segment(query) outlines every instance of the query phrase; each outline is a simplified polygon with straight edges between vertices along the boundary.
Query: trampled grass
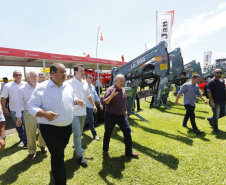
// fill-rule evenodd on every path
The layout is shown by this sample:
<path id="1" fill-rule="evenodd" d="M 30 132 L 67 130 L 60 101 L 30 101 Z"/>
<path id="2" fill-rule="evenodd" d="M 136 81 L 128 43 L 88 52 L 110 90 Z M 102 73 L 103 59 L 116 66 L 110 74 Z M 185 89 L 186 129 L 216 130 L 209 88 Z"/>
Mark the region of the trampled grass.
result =
<path id="1" fill-rule="evenodd" d="M 145 122 L 134 116 L 130 117 L 129 122 L 134 133 L 132 133 L 133 143 L 133 149 L 140 154 L 138 159 L 131 159 L 124 156 L 124 150 L 123 135 L 118 126 L 115 127 L 110 143 L 110 159 L 103 158 L 102 153 L 102 147 L 104 128 L 103 124 L 98 125 L 96 129 L 98 134 L 101 138 L 101 141 L 93 141 L 90 130 L 86 128 L 83 137 L 82 141 L 88 163 L 88 167 L 86 168 L 79 166 L 75 157 L 74 157 L 72 136 L 65 152 L 65 164 L 67 172 L 67 184 L 165 184 L 226 184 L 226 117 L 219 120 L 219 128 L 224 132 L 220 135 L 214 135 L 210 126 L 206 118 L 212 114 L 211 110 L 209 106 L 200 101 L 196 105 L 196 121 L 200 130 L 205 132 L 205 135 L 197 136 L 192 132 L 190 122 L 188 125 L 190 129 L 182 127 L 182 122 L 185 111 L 183 104 L 183 98 L 181 98 L 178 106 L 169 105 L 172 109 L 167 109 L 163 107 L 156 109 L 149 109 L 149 103 L 141 100 L 141 108 L 145 109 L 140 114 L 151 122 L 149 123 Z M 54 184 L 50 174 L 50 154 L 44 155 L 38 150 L 36 159 L 32 160 L 27 157 L 27 150 L 13 146 L 18 139 L 17 134 L 6 137 L 6 148 L 0 154 L 0 184 Z M 170 96 L 171 101 L 175 101 L 175 97 Z"/>

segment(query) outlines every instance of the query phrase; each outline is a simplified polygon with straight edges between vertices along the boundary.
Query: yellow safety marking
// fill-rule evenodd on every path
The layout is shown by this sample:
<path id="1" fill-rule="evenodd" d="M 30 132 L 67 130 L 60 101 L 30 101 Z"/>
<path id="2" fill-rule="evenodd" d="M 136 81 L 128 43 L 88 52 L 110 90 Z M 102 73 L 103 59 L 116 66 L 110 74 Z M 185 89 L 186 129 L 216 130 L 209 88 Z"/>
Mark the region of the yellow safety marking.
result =
<path id="1" fill-rule="evenodd" d="M 159 61 L 161 61 L 161 56 L 157 57 L 156 58 L 157 63 Z"/>
<path id="2" fill-rule="evenodd" d="M 162 63 L 164 64 L 160 64 L 160 70 L 167 70 L 167 63 Z"/>

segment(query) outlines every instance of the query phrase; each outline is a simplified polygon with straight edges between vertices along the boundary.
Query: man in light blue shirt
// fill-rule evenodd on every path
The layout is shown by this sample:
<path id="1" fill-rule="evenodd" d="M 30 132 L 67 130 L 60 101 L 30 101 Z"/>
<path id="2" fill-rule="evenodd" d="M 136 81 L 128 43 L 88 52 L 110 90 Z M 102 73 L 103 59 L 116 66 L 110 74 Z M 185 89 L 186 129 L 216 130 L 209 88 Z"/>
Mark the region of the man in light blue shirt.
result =
<path id="1" fill-rule="evenodd" d="M 200 75 L 196 74 L 194 74 L 191 79 L 191 81 L 184 84 L 178 93 L 178 94 L 175 101 L 175 105 L 179 104 L 178 103 L 178 101 L 182 93 L 184 93 L 184 106 L 186 110 L 186 113 L 184 117 L 183 123 L 183 127 L 187 127 L 187 122 L 190 117 L 190 121 L 193 128 L 194 133 L 199 134 L 201 134 L 205 132 L 201 132 L 198 128 L 195 121 L 195 114 L 194 112 L 195 108 L 196 96 L 200 97 L 205 103 L 206 105 L 207 103 L 207 102 L 201 94 L 199 90 L 199 86 L 196 84 L 198 83 L 200 79 Z"/>
<path id="2" fill-rule="evenodd" d="M 93 136 L 93 140 L 94 139 L 99 141 L 100 140 L 99 136 L 98 136 L 94 126 L 94 121 L 93 112 L 96 113 L 96 111 L 94 112 L 93 106 L 87 98 L 86 103 L 86 110 L 87 114 L 86 118 L 87 118 L 89 122 L 89 126 Z M 100 105 L 100 109 L 103 110 L 103 107 L 98 96 L 94 86 L 92 84 L 93 80 L 93 76 L 90 74 L 86 74 L 86 80 L 89 86 L 89 90 L 92 98 L 94 102 L 96 102 Z"/>

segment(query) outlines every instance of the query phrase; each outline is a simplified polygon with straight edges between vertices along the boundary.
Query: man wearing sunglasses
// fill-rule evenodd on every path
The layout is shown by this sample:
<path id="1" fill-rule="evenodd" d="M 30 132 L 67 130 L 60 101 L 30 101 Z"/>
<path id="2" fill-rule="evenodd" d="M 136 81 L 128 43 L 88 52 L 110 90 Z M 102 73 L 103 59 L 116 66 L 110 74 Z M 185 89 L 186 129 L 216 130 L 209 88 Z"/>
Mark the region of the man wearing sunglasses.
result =
<path id="1" fill-rule="evenodd" d="M 213 115 L 212 117 L 208 118 L 207 119 L 213 128 L 214 133 L 219 134 L 221 134 L 221 132 L 218 128 L 218 119 L 224 116 L 225 116 L 225 105 L 226 101 L 225 92 L 225 83 L 224 79 L 221 78 L 222 74 L 222 70 L 220 69 L 216 69 L 214 72 L 214 78 L 207 83 L 207 93 L 210 101 L 210 105 L 212 109 Z"/>
<path id="2" fill-rule="evenodd" d="M 26 82 L 22 81 L 22 75 L 20 71 L 19 70 L 15 70 L 13 73 L 13 75 L 14 81 L 8 83 L 4 86 L 1 98 L 1 101 L 3 113 L 6 116 L 11 116 L 12 119 L 16 126 L 16 124 L 16 119 L 17 121 L 16 115 L 16 111 L 17 97 L 19 89 L 22 85 L 26 84 Z M 27 149 L 27 139 L 26 135 L 24 119 L 22 113 L 22 125 L 19 127 L 15 126 L 19 136 L 20 140 L 17 144 L 17 146 L 24 144 L 23 148 Z M 9 96 L 9 109 L 6 107 L 7 99 Z M 22 112 L 24 110 L 23 107 L 21 108 Z"/>

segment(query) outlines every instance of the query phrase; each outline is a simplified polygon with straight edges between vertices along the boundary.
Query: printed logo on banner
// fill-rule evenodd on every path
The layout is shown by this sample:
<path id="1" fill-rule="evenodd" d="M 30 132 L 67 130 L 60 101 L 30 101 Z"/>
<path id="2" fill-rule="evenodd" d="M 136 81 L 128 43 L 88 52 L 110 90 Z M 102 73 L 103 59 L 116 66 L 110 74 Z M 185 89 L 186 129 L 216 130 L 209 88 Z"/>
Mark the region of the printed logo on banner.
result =
<path id="1" fill-rule="evenodd" d="M 205 57 L 205 66 L 208 66 L 209 59 L 209 55 L 207 54 Z"/>
<path id="2" fill-rule="evenodd" d="M 160 21 L 160 26 L 161 24 L 160 29 L 161 27 L 160 32 L 161 40 L 166 41 L 170 40 L 169 39 L 169 20 L 167 19 L 163 19 L 161 20 Z"/>
<path id="3" fill-rule="evenodd" d="M 0 51 L 0 53 L 10 53 L 7 51 Z"/>
<path id="4" fill-rule="evenodd" d="M 171 36 L 172 30 L 174 19 L 174 11 L 167 11 L 165 12 L 157 11 L 157 28 L 156 26 L 157 32 L 157 43 L 158 45 L 161 41 L 165 41 L 167 43 L 166 48 L 167 46 L 168 51 L 171 51 Z"/>
<path id="5" fill-rule="evenodd" d="M 211 59 L 212 51 L 206 51 L 208 52 L 204 52 L 204 56 L 203 67 L 203 72 L 207 72 L 209 67 L 210 65 L 211 67 Z"/>

